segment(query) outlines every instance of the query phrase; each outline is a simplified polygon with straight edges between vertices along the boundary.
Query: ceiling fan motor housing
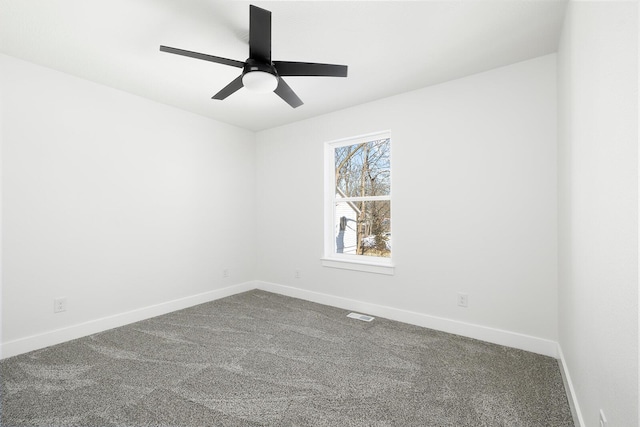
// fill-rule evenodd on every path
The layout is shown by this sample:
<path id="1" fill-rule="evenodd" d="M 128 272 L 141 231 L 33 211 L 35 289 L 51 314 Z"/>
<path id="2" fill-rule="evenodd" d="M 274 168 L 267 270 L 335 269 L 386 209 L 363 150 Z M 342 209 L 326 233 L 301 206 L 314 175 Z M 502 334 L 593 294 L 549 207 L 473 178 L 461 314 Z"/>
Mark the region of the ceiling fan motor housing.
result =
<path id="1" fill-rule="evenodd" d="M 243 69 L 243 75 L 252 72 L 259 71 L 268 73 L 273 75 L 279 79 L 279 76 L 273 64 L 270 64 L 263 62 L 250 58 L 248 58 L 245 63 Z"/>

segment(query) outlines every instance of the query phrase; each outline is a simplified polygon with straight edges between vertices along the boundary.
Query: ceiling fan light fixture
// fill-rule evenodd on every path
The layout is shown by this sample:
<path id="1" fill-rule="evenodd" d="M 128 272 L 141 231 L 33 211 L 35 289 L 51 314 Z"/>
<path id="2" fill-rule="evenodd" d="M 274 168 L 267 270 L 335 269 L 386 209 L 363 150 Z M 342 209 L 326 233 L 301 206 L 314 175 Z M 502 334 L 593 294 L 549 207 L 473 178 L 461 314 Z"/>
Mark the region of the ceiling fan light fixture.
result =
<path id="1" fill-rule="evenodd" d="M 263 93 L 273 92 L 278 87 L 278 77 L 270 73 L 263 71 L 251 71 L 245 73 L 242 78 L 242 82 L 245 87 L 252 92 Z"/>

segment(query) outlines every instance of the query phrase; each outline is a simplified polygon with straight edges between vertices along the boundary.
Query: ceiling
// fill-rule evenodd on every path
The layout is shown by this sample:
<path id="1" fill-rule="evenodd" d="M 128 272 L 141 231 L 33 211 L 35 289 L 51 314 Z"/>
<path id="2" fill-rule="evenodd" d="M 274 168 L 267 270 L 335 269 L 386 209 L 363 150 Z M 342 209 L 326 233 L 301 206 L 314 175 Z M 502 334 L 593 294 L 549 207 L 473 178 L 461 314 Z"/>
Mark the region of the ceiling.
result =
<path id="1" fill-rule="evenodd" d="M 0 0 L 0 52 L 95 82 L 254 131 L 270 128 L 547 54 L 556 51 L 567 0 L 371 1 L 294 1 L 262 2 L 195 0 Z M 211 100 L 212 96 L 241 73 L 241 69 L 158 51 L 160 44 L 243 61 L 248 57 L 249 3 L 272 11 L 272 58 L 276 60 L 346 64 L 350 75 L 346 78 L 316 77 L 290 77 L 284 78 L 305 104 L 294 110 L 273 93 L 259 94 L 242 89 L 223 101 Z"/>

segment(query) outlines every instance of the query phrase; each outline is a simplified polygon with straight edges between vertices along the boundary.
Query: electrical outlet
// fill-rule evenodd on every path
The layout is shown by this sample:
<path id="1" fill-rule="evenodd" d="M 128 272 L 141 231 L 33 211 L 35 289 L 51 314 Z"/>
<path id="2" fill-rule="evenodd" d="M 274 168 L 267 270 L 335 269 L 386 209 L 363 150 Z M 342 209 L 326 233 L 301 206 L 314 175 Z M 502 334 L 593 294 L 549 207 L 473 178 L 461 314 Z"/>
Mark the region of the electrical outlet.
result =
<path id="1" fill-rule="evenodd" d="M 57 313 L 66 311 L 67 307 L 67 299 L 64 297 L 60 297 L 62 298 L 58 298 L 54 299 L 54 313 Z"/>
<path id="2" fill-rule="evenodd" d="M 457 302 L 458 306 L 463 307 L 468 307 L 468 294 L 459 292 L 457 295 Z"/>
<path id="3" fill-rule="evenodd" d="M 300 270 L 296 270 L 298 269 L 294 270 L 294 278 L 299 279 L 301 278 L 301 274 Z"/>
<path id="4" fill-rule="evenodd" d="M 224 269 L 223 272 L 223 278 L 229 278 L 230 276 L 230 270 L 228 269 Z"/>
<path id="5" fill-rule="evenodd" d="M 599 426 L 602 427 L 607 427 L 607 420 L 602 409 L 600 409 L 599 414 L 599 419 L 600 423 Z"/>

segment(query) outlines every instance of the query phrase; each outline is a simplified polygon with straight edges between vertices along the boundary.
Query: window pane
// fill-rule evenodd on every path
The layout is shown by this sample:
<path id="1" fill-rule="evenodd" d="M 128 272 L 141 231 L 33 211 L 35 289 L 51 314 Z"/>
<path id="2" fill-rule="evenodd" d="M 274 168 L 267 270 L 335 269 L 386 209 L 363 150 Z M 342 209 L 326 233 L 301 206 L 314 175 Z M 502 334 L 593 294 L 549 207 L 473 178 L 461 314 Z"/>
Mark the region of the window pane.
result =
<path id="1" fill-rule="evenodd" d="M 390 140 L 387 138 L 378 140 L 335 148 L 335 169 L 336 193 L 342 197 L 354 197 L 381 196 L 390 194 Z"/>
<path id="2" fill-rule="evenodd" d="M 335 252 L 348 254 L 387 257 L 391 257 L 391 201 L 365 201 L 363 202 L 336 202 L 335 207 Z"/>

